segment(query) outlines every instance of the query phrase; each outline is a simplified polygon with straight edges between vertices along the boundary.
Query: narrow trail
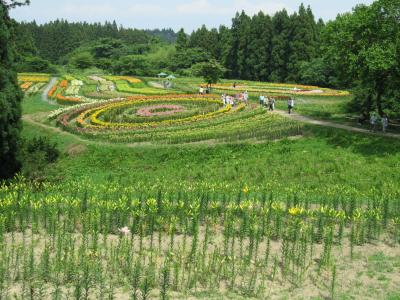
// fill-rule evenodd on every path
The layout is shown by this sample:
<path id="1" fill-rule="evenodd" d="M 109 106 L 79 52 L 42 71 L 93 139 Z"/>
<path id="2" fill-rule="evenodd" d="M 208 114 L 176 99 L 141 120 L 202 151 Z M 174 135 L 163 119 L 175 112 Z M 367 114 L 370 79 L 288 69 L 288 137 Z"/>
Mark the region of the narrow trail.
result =
<path id="1" fill-rule="evenodd" d="M 164 89 L 164 86 L 161 84 L 157 82 L 151 81 L 149 81 L 148 84 L 153 87 L 156 88 Z"/>
<path id="2" fill-rule="evenodd" d="M 290 114 L 290 115 L 285 111 L 279 110 L 275 110 L 275 113 L 280 115 L 284 117 L 299 121 L 304 123 L 327 127 L 341 129 L 349 131 L 354 132 L 362 133 L 376 136 L 387 137 L 395 138 L 400 139 L 400 134 L 389 133 L 377 132 L 373 132 L 369 130 L 352 126 L 335 123 L 330 121 L 318 120 L 314 119 L 294 113 Z"/>
<path id="3" fill-rule="evenodd" d="M 74 139 L 78 142 L 87 143 L 92 142 L 81 138 L 77 135 L 65 131 L 58 127 L 47 125 L 41 122 L 34 119 L 34 115 L 22 115 L 22 120 L 26 122 L 39 127 L 53 132 L 59 134 L 63 135 L 68 136 Z"/>
<path id="4" fill-rule="evenodd" d="M 56 83 L 57 79 L 56 77 L 52 77 L 50 81 L 43 91 L 42 95 L 42 99 L 43 101 L 48 103 L 52 105 L 56 105 L 56 103 L 48 98 L 48 94 L 51 89 L 54 85 Z"/>

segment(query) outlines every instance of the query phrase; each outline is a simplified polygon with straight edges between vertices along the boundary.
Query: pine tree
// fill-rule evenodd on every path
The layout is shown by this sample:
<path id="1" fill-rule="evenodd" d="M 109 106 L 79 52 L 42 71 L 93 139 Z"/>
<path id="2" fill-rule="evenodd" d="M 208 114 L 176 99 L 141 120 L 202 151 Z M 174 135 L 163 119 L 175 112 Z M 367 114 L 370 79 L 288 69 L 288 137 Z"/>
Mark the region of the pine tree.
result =
<path id="1" fill-rule="evenodd" d="M 188 45 L 188 38 L 183 28 L 177 33 L 177 38 L 176 47 L 177 51 L 182 51 L 186 49 L 187 49 Z"/>
<path id="2" fill-rule="evenodd" d="M 272 20 L 273 24 L 274 35 L 272 41 L 273 46 L 272 51 L 271 57 L 272 61 L 272 71 L 270 79 L 272 81 L 279 82 L 283 82 L 287 78 L 288 70 L 287 62 L 289 58 L 290 51 L 289 47 L 290 31 L 290 26 L 291 20 L 285 9 L 281 11 L 276 13 Z"/>
<path id="3" fill-rule="evenodd" d="M 271 17 L 260 12 L 260 13 L 252 18 L 250 29 L 249 46 L 249 53 L 247 61 L 248 68 L 250 69 L 250 79 L 254 80 L 265 81 L 269 79 L 270 74 L 272 70 L 271 63 L 272 39 L 272 34 L 273 34 Z"/>
<path id="4" fill-rule="evenodd" d="M 301 63 L 310 61 L 315 56 L 317 33 L 317 27 L 313 13 L 309 7 L 306 9 L 302 3 L 297 14 L 294 14 L 291 18 L 291 30 L 289 42 L 289 47 L 290 55 L 288 58 L 288 74 L 284 81 L 290 81 L 294 82 L 299 81 L 299 71 Z"/>
<path id="5" fill-rule="evenodd" d="M 21 127 L 21 107 L 22 93 L 19 88 L 14 63 L 15 58 L 14 47 L 14 30 L 12 21 L 8 14 L 9 6 L 4 1 L 0 0 L 0 167 L 0 179 L 8 179 L 13 177 L 20 167 L 17 157 L 18 149 L 18 145 Z M 13 2 L 11 6 L 18 4 Z"/>

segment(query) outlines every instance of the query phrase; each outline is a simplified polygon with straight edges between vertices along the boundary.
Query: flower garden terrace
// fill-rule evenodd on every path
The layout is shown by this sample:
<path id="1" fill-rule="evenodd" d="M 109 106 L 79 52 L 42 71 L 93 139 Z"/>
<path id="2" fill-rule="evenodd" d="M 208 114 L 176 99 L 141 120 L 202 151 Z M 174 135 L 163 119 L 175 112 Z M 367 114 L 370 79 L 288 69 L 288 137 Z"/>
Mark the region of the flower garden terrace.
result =
<path id="1" fill-rule="evenodd" d="M 343 97 L 351 95 L 348 91 L 344 91 L 327 88 L 323 88 L 316 86 L 312 86 L 297 84 L 288 84 L 264 82 L 246 81 L 223 80 L 219 83 L 211 85 L 213 91 L 221 93 L 242 93 L 246 91 L 251 94 L 256 95 L 263 94 L 266 96 L 273 96 L 278 99 L 280 98 L 284 99 L 288 96 L 304 96 L 311 97 L 315 96 L 322 97 Z M 193 90 L 197 90 L 199 86 L 206 87 L 207 85 L 193 79 L 177 79 L 182 84 L 188 84 Z"/>
<path id="2" fill-rule="evenodd" d="M 19 74 L 18 75 L 18 82 L 22 91 L 26 94 L 30 95 L 38 93 L 50 80 L 50 75 L 48 74 L 34 73 L 21 73 Z"/>
<path id="3" fill-rule="evenodd" d="M 219 97 L 214 95 L 205 96 L 172 94 L 163 96 L 133 96 L 121 99 L 84 104 L 61 109 L 49 115 L 49 120 L 54 123 L 71 132 L 92 138 L 121 143 L 139 143 L 143 142 L 176 144 L 205 141 L 224 142 L 233 142 L 247 140 L 273 140 L 302 134 L 302 127 L 298 123 L 275 115 L 267 115 L 263 109 L 256 106 L 247 106 L 240 104 L 234 107 L 230 105 L 224 106 Z M 156 109 L 161 109 L 162 113 L 150 113 Z"/>

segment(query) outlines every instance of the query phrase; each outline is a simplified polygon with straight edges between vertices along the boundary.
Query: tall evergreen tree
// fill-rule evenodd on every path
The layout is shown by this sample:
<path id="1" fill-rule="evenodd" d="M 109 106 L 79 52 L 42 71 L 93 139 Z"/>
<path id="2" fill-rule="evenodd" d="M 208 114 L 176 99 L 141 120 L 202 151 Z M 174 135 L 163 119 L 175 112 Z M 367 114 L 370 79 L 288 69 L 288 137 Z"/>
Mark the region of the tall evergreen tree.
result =
<path id="1" fill-rule="evenodd" d="M 178 33 L 177 32 L 176 50 L 178 51 L 182 51 L 186 49 L 187 49 L 188 45 L 188 39 L 187 35 L 182 27 Z"/>
<path id="2" fill-rule="evenodd" d="M 287 62 L 289 58 L 290 52 L 289 44 L 291 29 L 290 18 L 286 10 L 281 11 L 276 13 L 272 19 L 273 25 L 273 35 L 272 42 L 273 46 L 271 55 L 272 65 L 272 72 L 270 78 L 271 81 L 279 82 L 283 82 L 287 77 L 288 73 L 288 69 Z"/>
<path id="3" fill-rule="evenodd" d="M 0 0 L 0 167 L 0 179 L 10 179 L 19 170 L 20 166 L 17 158 L 19 138 L 21 127 L 21 107 L 22 93 L 18 85 L 14 62 L 15 62 L 14 39 L 15 39 L 13 23 L 9 16 L 8 11 L 9 7 L 20 4 L 16 2 L 8 4 L 2 0 Z"/>
<path id="4" fill-rule="evenodd" d="M 222 25 L 219 29 L 219 38 L 218 36 L 219 44 L 219 55 L 218 59 L 221 63 L 223 66 L 228 67 L 229 63 L 230 47 L 231 47 L 232 39 L 231 30 L 227 27 Z M 229 77 L 230 72 L 228 71 L 230 70 L 226 70 L 226 72 L 225 76 Z"/>
<path id="5" fill-rule="evenodd" d="M 285 80 L 294 82 L 299 81 L 299 69 L 302 62 L 309 61 L 315 57 L 317 34 L 317 29 L 315 19 L 310 7 L 306 9 L 302 3 L 297 14 L 294 14 L 291 18 L 291 31 L 289 41 L 289 48 L 290 54 L 287 59 L 288 69 L 288 73 Z"/>
<path id="6" fill-rule="evenodd" d="M 273 30 L 272 29 L 272 22 L 271 17 L 260 12 L 260 13 L 252 18 L 249 35 L 249 53 L 247 58 L 246 63 L 250 71 L 250 79 L 255 80 L 265 81 L 269 79 L 270 74 L 272 70 L 271 65 L 272 37 Z"/>

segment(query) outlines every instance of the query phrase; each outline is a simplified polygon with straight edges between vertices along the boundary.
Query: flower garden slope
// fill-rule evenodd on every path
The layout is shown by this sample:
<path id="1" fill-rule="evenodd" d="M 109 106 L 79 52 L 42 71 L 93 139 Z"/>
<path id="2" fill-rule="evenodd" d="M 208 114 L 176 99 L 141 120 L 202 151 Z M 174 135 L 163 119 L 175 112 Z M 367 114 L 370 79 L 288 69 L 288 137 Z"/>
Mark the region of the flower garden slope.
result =
<path id="1" fill-rule="evenodd" d="M 288 84 L 274 83 L 250 81 L 223 80 L 219 83 L 212 85 L 212 89 L 220 93 L 226 92 L 228 94 L 248 92 L 256 95 L 263 94 L 266 96 L 308 96 L 312 97 L 313 96 L 328 97 L 333 96 L 340 97 L 349 95 L 349 92 L 345 91 L 336 90 L 314 86 L 309 86 L 297 84 Z M 190 86 L 192 90 L 197 91 L 199 86 L 206 86 L 196 78 L 181 78 L 176 80 L 179 85 Z"/>
<path id="2" fill-rule="evenodd" d="M 222 105 L 221 101 L 216 96 L 210 95 L 206 96 L 190 95 L 170 95 L 164 96 L 132 97 L 125 100 L 118 100 L 90 105 L 77 106 L 72 110 L 54 112 L 53 116 L 58 116 L 58 122 L 64 129 L 93 138 L 125 143 L 145 142 L 168 143 L 180 143 L 197 142 L 210 140 L 221 141 L 239 141 L 249 139 L 277 139 L 302 134 L 301 126 L 297 123 L 275 115 L 269 115 L 263 110 L 241 104 L 236 107 Z M 139 112 L 151 110 L 155 107 L 177 107 L 181 109 L 165 114 L 151 114 L 143 117 Z"/>
<path id="3" fill-rule="evenodd" d="M 18 76 L 18 81 L 23 92 L 28 95 L 33 95 L 38 93 L 50 80 L 50 75 L 48 74 L 34 73 L 19 73 Z"/>

